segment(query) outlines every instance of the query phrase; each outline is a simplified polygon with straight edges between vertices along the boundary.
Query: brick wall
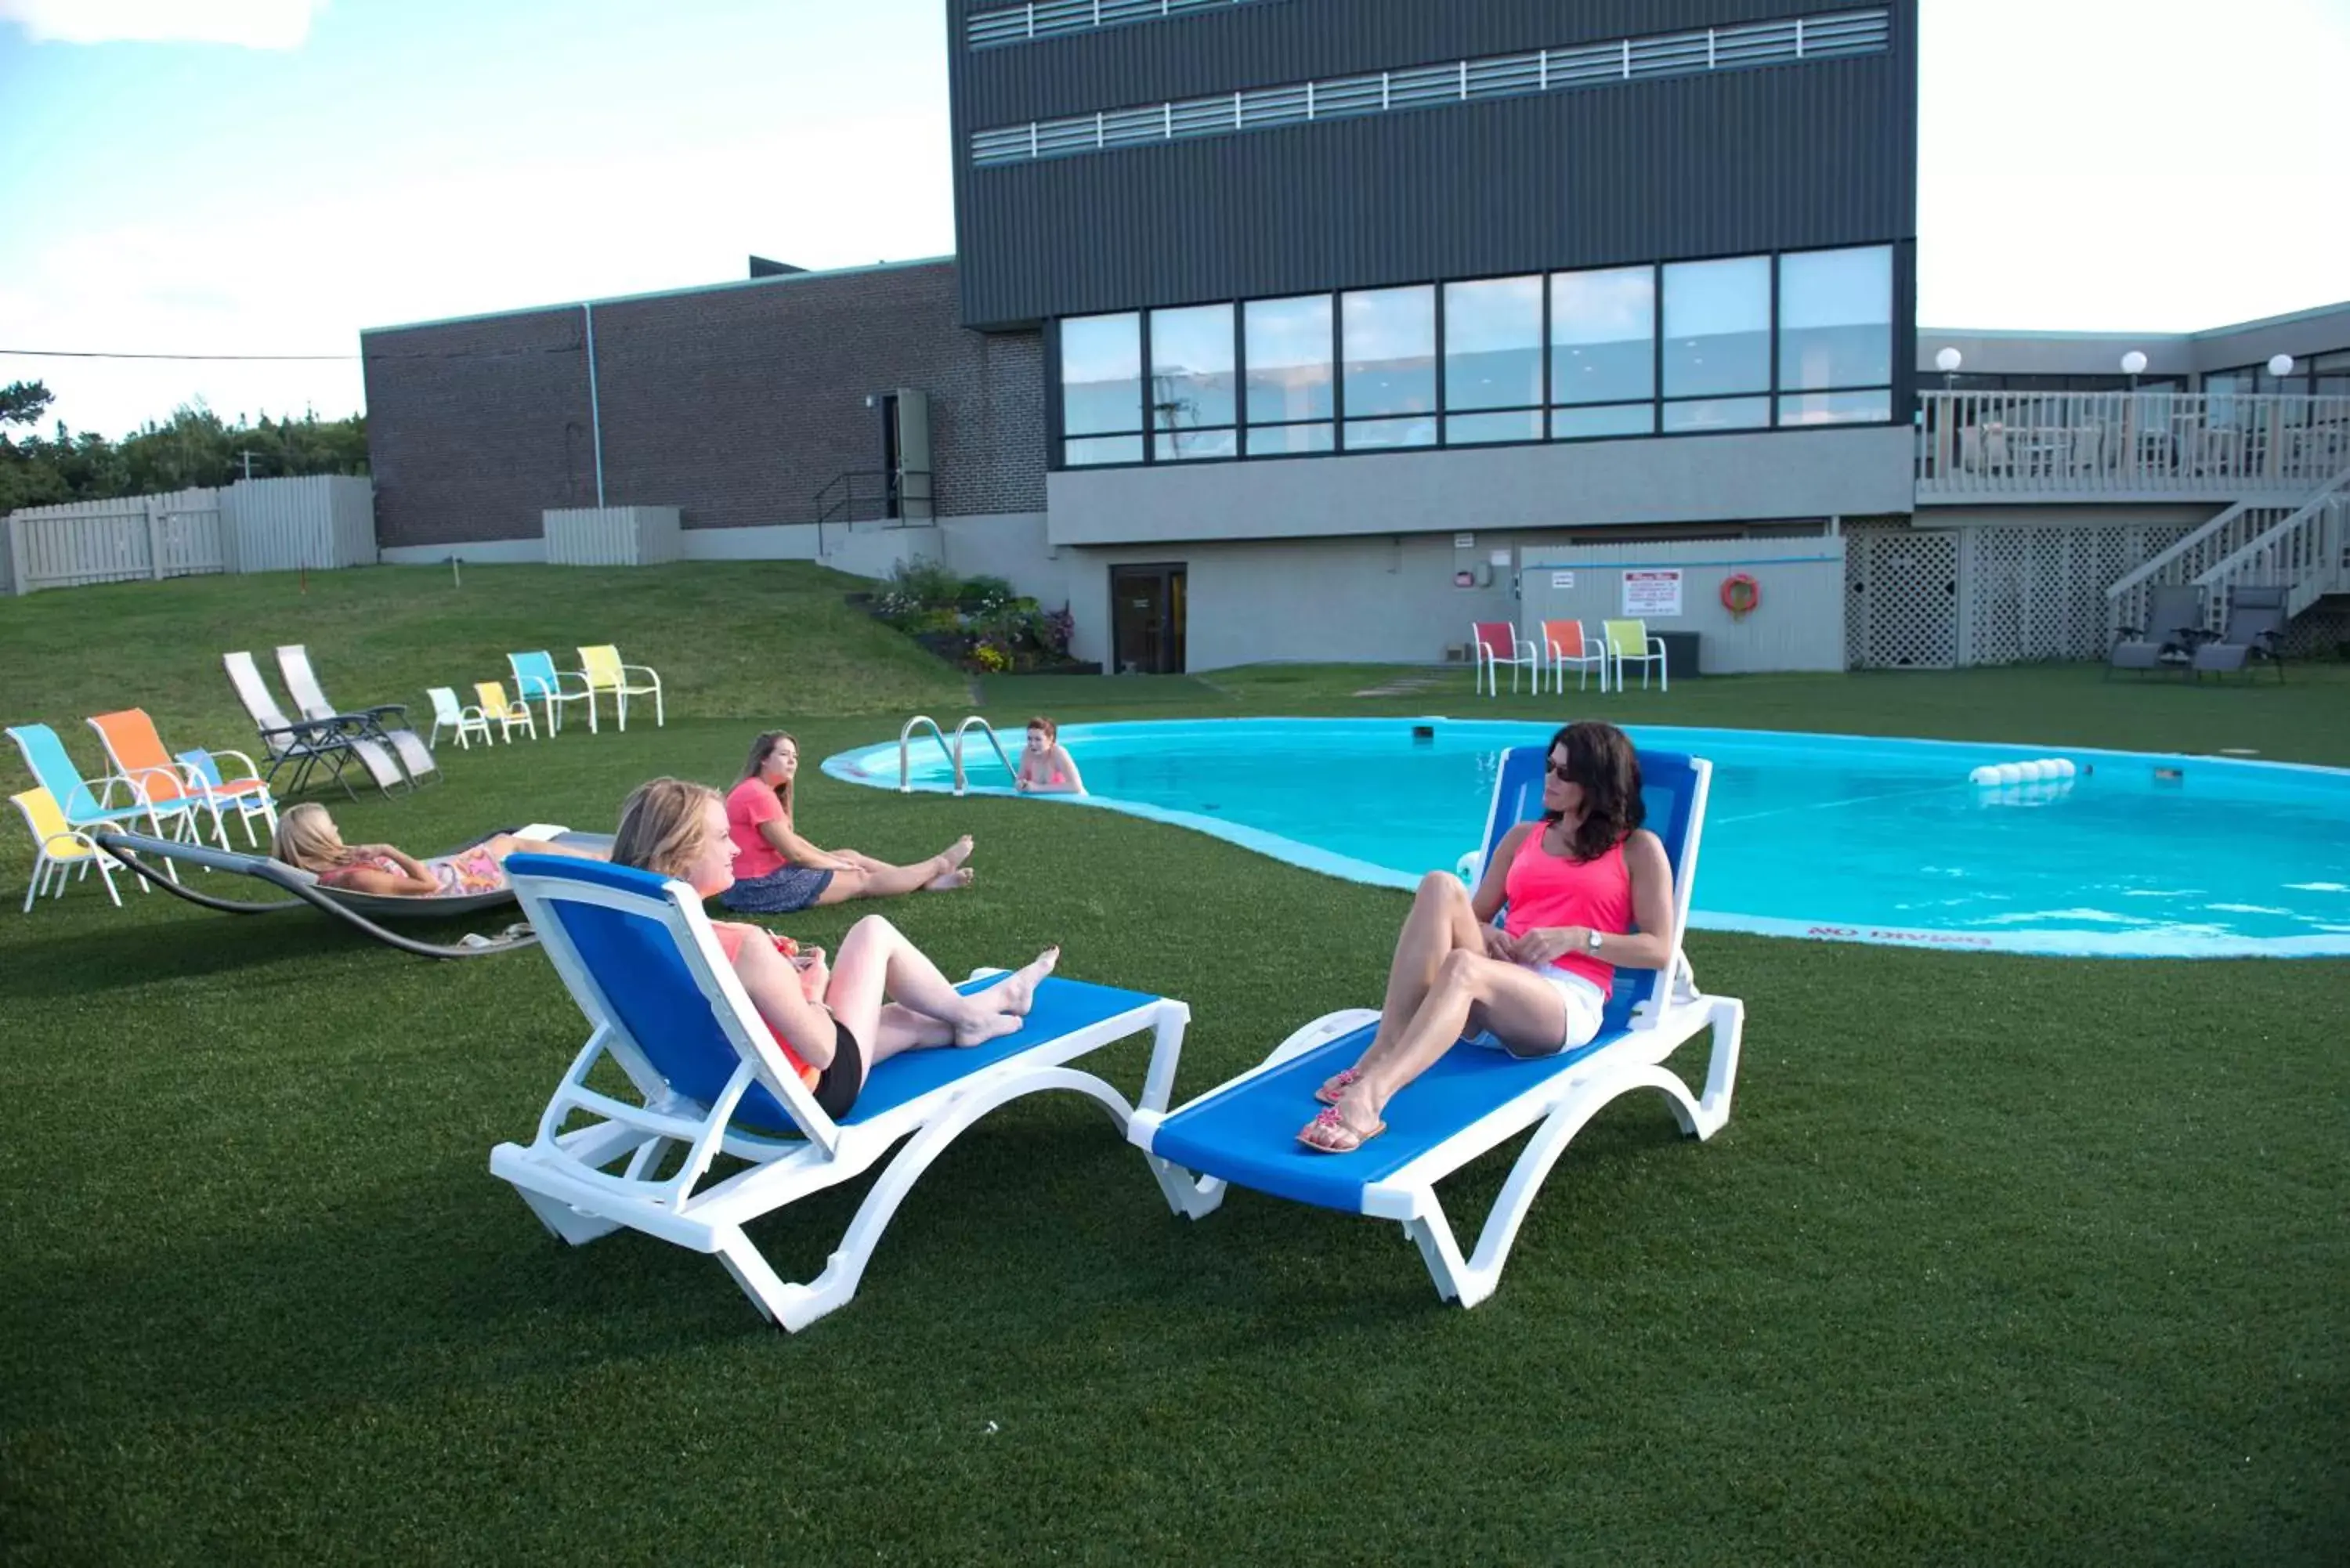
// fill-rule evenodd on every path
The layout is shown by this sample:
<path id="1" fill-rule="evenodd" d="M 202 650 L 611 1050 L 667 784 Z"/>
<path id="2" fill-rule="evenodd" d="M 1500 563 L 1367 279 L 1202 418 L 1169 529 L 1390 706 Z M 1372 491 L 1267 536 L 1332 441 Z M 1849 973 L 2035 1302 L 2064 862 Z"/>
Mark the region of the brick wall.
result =
<path id="1" fill-rule="evenodd" d="M 815 493 L 840 472 L 880 468 L 879 412 L 865 398 L 904 386 L 930 393 L 936 511 L 944 516 L 1044 509 L 1045 393 L 1039 334 L 978 335 L 956 326 L 957 287 L 951 262 L 820 274 L 598 304 L 594 312 L 607 501 L 612 504 L 679 505 L 690 529 L 811 522 Z M 595 504 L 582 315 L 575 306 L 365 334 L 363 347 L 380 542 L 388 546 L 536 535 L 542 508 Z"/>

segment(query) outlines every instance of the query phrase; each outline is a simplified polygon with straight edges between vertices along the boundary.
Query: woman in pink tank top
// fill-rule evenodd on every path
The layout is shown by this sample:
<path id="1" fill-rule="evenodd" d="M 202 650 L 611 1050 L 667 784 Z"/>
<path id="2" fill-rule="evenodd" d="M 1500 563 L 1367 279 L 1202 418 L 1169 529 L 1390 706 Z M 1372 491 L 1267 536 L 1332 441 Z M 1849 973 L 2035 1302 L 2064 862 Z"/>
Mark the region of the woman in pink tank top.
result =
<path id="1" fill-rule="evenodd" d="M 1363 1056 L 1316 1089 L 1326 1106 L 1297 1136 L 1310 1149 L 1347 1153 L 1385 1129 L 1386 1103 L 1457 1044 L 1499 1048 L 1520 1057 L 1540 1057 L 1587 1043 L 1596 1034 L 1617 968 L 1660 969 L 1671 955 L 1672 877 L 1661 841 L 1644 828 L 1638 762 L 1630 740 L 1610 724 L 1587 721 L 1562 728 L 1553 738 L 1544 785 L 1544 816 L 1512 829 L 1492 855 L 1472 896 L 1451 872 L 1430 872 L 1421 882 L 1398 942 L 1378 1027 Z"/>

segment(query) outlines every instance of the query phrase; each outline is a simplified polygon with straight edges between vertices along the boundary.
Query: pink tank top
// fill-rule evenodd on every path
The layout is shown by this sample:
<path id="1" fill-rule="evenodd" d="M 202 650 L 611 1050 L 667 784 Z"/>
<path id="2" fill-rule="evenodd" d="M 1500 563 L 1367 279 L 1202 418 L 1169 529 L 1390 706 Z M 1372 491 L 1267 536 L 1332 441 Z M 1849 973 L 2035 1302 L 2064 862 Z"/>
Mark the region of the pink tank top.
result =
<path id="1" fill-rule="evenodd" d="M 1633 921 L 1631 885 L 1621 842 L 1590 861 L 1577 861 L 1551 854 L 1542 846 L 1546 829 L 1539 826 L 1523 839 L 1509 867 L 1505 883 L 1505 929 L 1513 938 L 1536 928 L 1584 927 L 1607 934 L 1629 934 Z M 1558 969 L 1595 983 L 1604 994 L 1612 994 L 1613 967 L 1580 950 L 1563 954 L 1552 961 Z"/>

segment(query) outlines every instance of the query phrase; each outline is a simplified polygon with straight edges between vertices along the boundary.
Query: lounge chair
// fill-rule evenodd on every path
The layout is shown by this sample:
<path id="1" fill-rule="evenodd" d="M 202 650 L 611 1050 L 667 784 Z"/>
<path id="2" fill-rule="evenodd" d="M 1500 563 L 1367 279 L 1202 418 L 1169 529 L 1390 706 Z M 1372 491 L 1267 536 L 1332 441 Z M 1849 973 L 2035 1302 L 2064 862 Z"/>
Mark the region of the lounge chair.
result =
<path id="1" fill-rule="evenodd" d="M 453 944 L 427 941 L 390 929 L 383 923 L 462 919 L 506 906 L 515 898 L 512 887 L 480 893 L 426 897 L 380 895 L 323 885 L 316 875 L 270 857 L 113 831 L 92 830 L 92 841 L 147 883 L 205 908 L 234 914 L 266 914 L 308 906 L 328 913 L 385 944 L 423 958 L 457 959 L 501 953 L 535 943 L 537 936 L 525 925 L 515 925 L 495 937 L 469 936 Z M 264 902 L 234 900 L 177 885 L 176 867 L 182 864 L 251 878 L 285 896 Z M 518 836 L 608 846 L 609 836 L 573 833 L 555 825 L 533 825 L 516 831 Z"/>
<path id="2" fill-rule="evenodd" d="M 515 728 L 521 727 L 535 740 L 538 737 L 536 722 L 527 703 L 508 698 L 501 682 L 493 680 L 476 683 L 475 691 L 485 719 L 497 721 L 502 725 L 502 737 L 510 744 Z"/>
<path id="3" fill-rule="evenodd" d="M 137 783 L 161 819 L 174 826 L 173 836 L 202 840 L 197 811 L 209 810 L 220 846 L 229 848 L 218 796 L 244 794 L 241 805 L 255 804 L 275 829 L 275 811 L 265 784 L 232 787 L 219 778 L 216 766 L 211 785 L 191 777 L 167 750 L 150 716 L 139 708 L 90 717 L 87 722 L 97 734 L 116 773 Z"/>
<path id="4" fill-rule="evenodd" d="M 2290 619 L 2285 588 L 2274 587 L 2238 587 L 2230 593 L 2226 623 L 2217 639 L 2201 642 L 2193 649 L 2189 670 L 2196 679 L 2205 672 L 2249 671 L 2253 661 L 2265 661 L 2275 667 L 2281 683 L 2284 679 L 2282 645 Z"/>
<path id="5" fill-rule="evenodd" d="M 556 971 L 590 1024 L 591 1034 L 559 1082 L 528 1144 L 504 1143 L 491 1152 L 491 1172 L 512 1184 L 551 1232 L 578 1245 L 624 1226 L 719 1259 L 764 1316 L 795 1332 L 848 1302 L 889 1220 L 920 1174 L 961 1131 L 1000 1105 L 1042 1090 L 1066 1089 L 1090 1096 L 1122 1127 L 1134 1113 L 1108 1083 L 1066 1064 L 1092 1051 L 1149 1029 L 1157 1036 L 1141 1103 L 1164 1106 L 1189 1011 L 1180 1002 L 1055 977 L 1040 986 L 1033 1011 L 1019 1032 L 972 1048 L 910 1051 L 877 1064 L 850 1113 L 835 1122 L 787 1067 L 720 949 L 699 898 L 688 886 L 629 867 L 518 855 L 506 868 Z M 821 1275 L 806 1285 L 784 1282 L 745 1232 L 745 1225 L 795 1200 L 859 1177 L 910 1136 L 867 1194 Z M 635 1091 L 625 1097 L 589 1086 L 607 1060 Z M 747 1168 L 702 1185 L 719 1154 L 749 1162 Z M 984 971 L 962 989 L 988 985 L 999 971 Z"/>
<path id="6" fill-rule="evenodd" d="M 86 780 L 53 730 L 44 723 L 11 727 L 5 732 L 18 747 L 36 783 L 52 797 L 68 827 L 87 832 L 101 827 L 126 826 L 134 831 L 142 826 L 158 837 L 199 838 L 194 802 L 183 795 L 155 800 L 138 780 L 118 774 L 103 774 L 94 781 Z"/>
<path id="7" fill-rule="evenodd" d="M 619 728 L 625 732 L 629 701 L 631 696 L 651 695 L 655 701 L 657 727 L 665 727 L 665 711 L 660 677 L 650 667 L 623 663 L 615 645 L 577 648 L 582 663 L 582 674 L 591 693 L 608 693 L 614 700 Z"/>
<path id="8" fill-rule="evenodd" d="M 337 722 L 358 741 L 372 741 L 394 753 L 411 786 L 421 784 L 440 770 L 429 746 L 411 729 L 392 721 L 405 718 L 405 703 L 377 704 L 359 709 L 339 710 L 328 700 L 311 665 L 305 645 L 279 645 L 276 654 L 288 691 L 306 721 Z"/>
<path id="9" fill-rule="evenodd" d="M 276 821 L 276 802 L 251 757 L 232 748 L 216 751 L 196 749 L 176 753 L 176 760 L 188 782 L 212 813 L 216 839 L 224 849 L 230 846 L 224 826 L 225 815 L 232 810 L 238 815 L 250 846 L 259 847 L 265 835 L 274 835 Z M 233 777 L 220 765 L 222 758 L 232 759 L 244 770 Z M 255 833 L 255 821 L 263 823 L 262 836 Z"/>
<path id="10" fill-rule="evenodd" d="M 461 749 L 469 749 L 471 738 L 477 735 L 487 744 L 494 742 L 484 708 L 461 704 L 454 689 L 446 687 L 428 688 L 428 696 L 433 706 L 433 727 L 426 743 L 436 750 L 441 732 L 444 727 L 452 729 Z"/>
<path id="11" fill-rule="evenodd" d="M 223 662 L 241 701 L 255 725 L 272 763 L 266 781 L 281 797 L 299 794 L 320 769 L 357 798 L 343 774 L 349 763 L 359 762 L 385 794 L 407 781 L 381 742 L 353 736 L 337 721 L 288 720 L 265 681 L 250 651 L 224 653 Z M 281 788 L 277 774 L 291 766 L 291 781 Z"/>
<path id="12" fill-rule="evenodd" d="M 1477 689 L 1498 696 L 1498 670 L 1505 666 L 1512 670 L 1513 691 L 1517 691 L 1519 669 L 1531 671 L 1540 691 L 1541 652 L 1534 641 L 1518 637 L 1514 625 L 1507 621 L 1472 622 L 1472 657 L 1476 659 Z"/>
<path id="13" fill-rule="evenodd" d="M 112 880 L 111 868 L 116 863 L 87 833 L 70 826 L 55 799 L 47 789 L 36 788 L 10 797 L 24 819 L 36 846 L 36 858 L 22 912 L 29 913 L 35 900 L 52 887 L 61 898 L 67 881 L 78 873 L 85 881 L 91 866 L 98 867 L 109 899 L 119 909 L 121 900 Z"/>
<path id="14" fill-rule="evenodd" d="M 2106 679 L 2116 670 L 2158 670 L 2167 667 L 2190 670 L 2195 648 L 2208 638 L 2205 589 L 2194 584 L 2164 584 L 2150 587 L 2145 626 L 2122 626 L 2109 651 Z"/>
<path id="15" fill-rule="evenodd" d="M 1472 1306 L 1492 1293 L 1527 1208 L 1570 1140 L 1605 1105 L 1635 1089 L 1661 1092 L 1684 1134 L 1708 1138 L 1728 1119 L 1742 1040 L 1743 1002 L 1701 992 L 1679 944 L 1690 902 L 1710 774 L 1706 762 L 1669 753 L 1641 753 L 1648 826 L 1661 837 L 1675 872 L 1673 957 L 1663 971 L 1619 971 L 1600 1033 L 1589 1045 L 1528 1061 L 1481 1048 L 1453 1049 L 1385 1106 L 1388 1130 L 1348 1155 L 1306 1150 L 1295 1135 L 1315 1108 L 1314 1088 L 1368 1046 L 1378 1013 L 1361 1008 L 1329 1014 L 1297 1030 L 1256 1068 L 1167 1114 L 1138 1111 L 1128 1134 L 1148 1154 L 1179 1211 L 1196 1219 L 1214 1210 L 1231 1184 L 1350 1213 L 1397 1220 L 1418 1245 L 1441 1296 Z M 1436 1193 L 1434 1183 L 1529 1128 L 1534 1128 L 1486 1221 L 1473 1255 L 1464 1259 Z M 1546 747 L 1515 747 L 1505 754 L 1481 852 L 1489 858 L 1510 826 L 1539 815 Z M 1710 1030 L 1712 1053 L 1702 1094 L 1695 1094 L 1666 1063 L 1681 1043 Z"/>
<path id="16" fill-rule="evenodd" d="M 509 653 L 508 659 L 520 701 L 539 701 L 545 708 L 549 737 L 559 732 L 561 708 L 574 702 L 586 703 L 591 733 L 598 732 L 595 695 L 583 671 L 558 671 L 547 651 Z"/>
<path id="17" fill-rule="evenodd" d="M 1657 671 L 1660 690 L 1669 691 L 1669 674 L 1666 649 L 1660 638 L 1648 632 L 1643 619 L 1610 619 L 1603 622 L 1603 635 L 1613 669 L 1615 687 L 1619 691 L 1625 690 L 1625 665 L 1638 664 L 1642 670 L 1644 691 L 1648 686 L 1650 668 Z"/>
<path id="18" fill-rule="evenodd" d="M 1597 673 L 1600 692 L 1607 691 L 1607 654 L 1604 643 L 1586 637 L 1579 619 L 1552 619 L 1542 622 L 1544 653 L 1554 680 L 1554 690 L 1563 694 L 1565 670 L 1573 665 L 1578 671 L 1578 691 L 1583 691 L 1591 673 Z"/>

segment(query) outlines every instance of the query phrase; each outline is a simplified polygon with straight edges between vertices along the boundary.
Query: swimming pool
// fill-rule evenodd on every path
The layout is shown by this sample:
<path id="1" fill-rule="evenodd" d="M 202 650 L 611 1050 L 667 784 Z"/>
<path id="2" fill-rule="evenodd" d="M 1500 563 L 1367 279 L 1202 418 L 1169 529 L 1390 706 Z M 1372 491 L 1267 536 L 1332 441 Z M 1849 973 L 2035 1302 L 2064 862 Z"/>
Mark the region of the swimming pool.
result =
<path id="1" fill-rule="evenodd" d="M 2277 763 L 2070 748 L 1630 725 L 1637 744 L 1706 756 L 1716 765 L 1692 925 L 1778 935 L 2070 955 L 2210 957 L 2350 955 L 2350 772 Z M 1191 826 L 1298 865 L 1353 880 L 1405 888 L 1478 846 L 1500 751 L 1548 739 L 1551 724 L 1431 720 L 1248 719 L 1068 725 L 1061 732 L 1095 793 L 1084 804 Z M 2001 787 L 1970 783 L 1976 766 L 2061 756 L 2077 764 L 2072 779 Z M 894 742 L 827 758 L 828 775 L 894 789 L 899 757 Z M 935 746 L 913 754 L 914 787 L 948 789 L 949 766 Z M 983 744 L 966 758 L 974 782 L 1003 775 Z M 973 793 L 1011 793 L 975 782 Z"/>

